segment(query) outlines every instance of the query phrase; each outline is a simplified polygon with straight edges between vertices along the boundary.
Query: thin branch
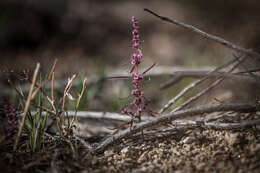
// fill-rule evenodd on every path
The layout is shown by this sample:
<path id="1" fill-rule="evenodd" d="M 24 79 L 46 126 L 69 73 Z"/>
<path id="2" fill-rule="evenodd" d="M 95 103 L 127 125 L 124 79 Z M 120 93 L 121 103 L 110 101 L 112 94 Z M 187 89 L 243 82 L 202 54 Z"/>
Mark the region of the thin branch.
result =
<path id="1" fill-rule="evenodd" d="M 192 83 L 185 88 L 178 94 L 165 105 L 159 112 L 159 113 L 163 113 L 165 111 L 170 107 L 185 94 L 189 91 L 203 82 L 209 78 L 209 76 L 205 76 L 205 77 Z M 223 68 L 230 65 L 238 60 L 236 58 L 223 65 L 214 69 L 215 70 L 210 71 L 209 74 L 214 73 Z"/>
<path id="2" fill-rule="evenodd" d="M 131 117 L 127 116 L 124 114 L 120 114 L 112 112 L 101 112 L 83 111 L 78 111 L 77 113 L 77 117 L 81 119 L 91 119 L 102 120 L 119 121 L 123 121 L 127 122 L 131 120 Z M 151 116 L 144 116 L 146 115 L 142 116 L 142 121 L 149 121 L 155 118 Z M 75 115 L 75 111 L 67 111 L 66 114 L 69 118 L 73 118 Z M 42 114 L 44 116 L 48 113 L 44 111 Z M 33 111 L 30 113 L 34 114 L 35 112 Z M 53 111 L 52 114 L 55 114 Z"/>
<path id="3" fill-rule="evenodd" d="M 162 16 L 154 12 L 153 11 L 146 8 L 143 10 L 146 11 L 162 20 L 179 26 L 194 32 L 197 33 L 203 37 L 214 41 L 239 52 L 241 52 L 249 56 L 255 56 L 258 58 L 260 58 L 260 54 L 249 49 L 244 48 L 240 46 L 234 44 L 220 37 L 210 34 L 207 33 L 191 25 L 186 24 L 178 21 L 177 20 L 168 18 L 169 17 Z"/>
<path id="4" fill-rule="evenodd" d="M 36 68 L 34 72 L 34 73 L 31 86 L 28 96 L 25 106 L 23 114 L 23 117 L 20 125 L 19 128 L 18 134 L 17 134 L 15 142 L 13 149 L 15 151 L 17 148 L 17 144 L 18 144 L 21 133 L 24 126 L 26 116 L 29 109 L 30 103 L 32 98 L 33 90 L 35 85 L 39 70 L 40 66 L 39 62 L 38 64 L 37 62 Z"/>
<path id="5" fill-rule="evenodd" d="M 143 72 L 142 73 L 143 76 L 145 74 L 152 69 L 157 63 L 153 63 L 152 65 Z"/>
<path id="6" fill-rule="evenodd" d="M 260 119 L 256 119 L 254 120 L 245 120 L 238 123 L 229 123 L 211 122 L 202 121 L 184 120 L 176 120 L 172 122 L 172 126 L 173 125 L 177 127 L 179 126 L 183 127 L 184 126 L 188 128 L 195 128 L 199 127 L 200 128 L 212 129 L 223 130 L 228 130 L 243 129 L 249 127 L 255 126 L 260 124 Z"/>
<path id="7" fill-rule="evenodd" d="M 143 130 L 146 128 L 151 127 L 157 125 L 161 123 L 168 123 L 176 119 L 188 117 L 190 117 L 201 114 L 206 113 L 218 112 L 223 111 L 228 111 L 249 112 L 256 112 L 257 110 L 258 105 L 256 104 L 213 104 L 215 105 L 200 106 L 200 107 L 183 110 L 167 114 L 162 115 L 150 121 L 139 123 L 135 125 L 131 128 L 129 128 L 109 137 L 99 144 L 99 146 L 92 150 L 92 152 L 97 153 L 102 152 L 108 147 L 118 141 L 124 138 L 134 134 Z"/>
<path id="8" fill-rule="evenodd" d="M 196 120 L 198 121 L 190 120 L 178 120 L 172 121 L 172 123 L 173 127 L 166 128 L 153 130 L 148 130 L 143 134 L 147 135 L 151 135 L 155 136 L 156 134 L 163 133 L 169 133 L 169 131 L 172 135 L 172 132 L 177 131 L 187 130 L 199 128 L 205 129 L 222 130 L 240 130 L 244 129 L 258 125 L 260 125 L 260 119 L 256 119 L 252 120 L 244 120 L 240 122 L 236 123 L 235 122 L 229 123 L 212 122 L 202 121 Z"/>
<path id="9" fill-rule="evenodd" d="M 194 96 L 190 98 L 186 101 L 183 103 L 178 107 L 172 111 L 171 112 L 177 111 L 183 108 L 189 104 L 193 102 L 199 98 L 200 97 L 207 93 L 207 92 L 211 90 L 219 84 L 226 78 L 224 77 L 222 77 L 217 80 L 207 88 L 203 90 Z M 235 65 L 229 70 L 228 71 L 227 73 L 229 73 L 236 69 L 245 59 L 245 58 L 244 56 L 240 62 L 239 59 L 238 60 L 239 62 Z"/>

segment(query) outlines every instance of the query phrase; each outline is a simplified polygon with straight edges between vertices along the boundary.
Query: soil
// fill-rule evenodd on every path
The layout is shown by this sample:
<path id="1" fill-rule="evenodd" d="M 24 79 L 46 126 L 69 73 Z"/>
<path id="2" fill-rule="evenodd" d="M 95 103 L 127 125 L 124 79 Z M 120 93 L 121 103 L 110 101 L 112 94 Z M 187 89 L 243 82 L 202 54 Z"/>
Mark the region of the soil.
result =
<path id="1" fill-rule="evenodd" d="M 179 172 L 177 173 L 187 172 L 259 172 L 260 168 L 260 134 L 256 127 L 245 130 L 236 130 L 230 131 L 202 129 L 182 129 L 161 133 L 155 133 L 147 131 L 144 139 L 138 134 L 122 141 L 106 150 L 104 153 L 92 154 L 78 141 L 72 137 L 67 140 L 57 137 L 45 136 L 44 147 L 42 151 L 34 153 L 30 152 L 26 143 L 22 140 L 17 153 L 12 151 L 12 145 L 5 142 L 1 144 L 1 159 L 0 163 L 3 170 L 8 172 L 80 172 L 84 173 L 91 172 Z M 98 145 L 103 136 L 93 136 L 82 138 L 88 143 L 93 146 Z"/>

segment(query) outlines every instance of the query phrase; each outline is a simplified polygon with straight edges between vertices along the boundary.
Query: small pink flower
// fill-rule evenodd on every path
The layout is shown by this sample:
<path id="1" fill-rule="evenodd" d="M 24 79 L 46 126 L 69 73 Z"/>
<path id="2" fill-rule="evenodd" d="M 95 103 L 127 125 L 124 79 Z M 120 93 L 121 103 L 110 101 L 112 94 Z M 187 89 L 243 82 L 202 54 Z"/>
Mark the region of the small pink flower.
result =
<path id="1" fill-rule="evenodd" d="M 134 42 L 133 47 L 134 48 L 136 48 L 136 50 L 139 46 L 139 42 Z"/>
<path id="2" fill-rule="evenodd" d="M 139 53 L 137 56 L 137 57 L 139 60 L 142 59 L 143 56 L 142 53 Z"/>
<path id="3" fill-rule="evenodd" d="M 137 73 L 133 73 L 132 76 L 134 80 L 138 80 L 139 79 L 139 75 Z"/>

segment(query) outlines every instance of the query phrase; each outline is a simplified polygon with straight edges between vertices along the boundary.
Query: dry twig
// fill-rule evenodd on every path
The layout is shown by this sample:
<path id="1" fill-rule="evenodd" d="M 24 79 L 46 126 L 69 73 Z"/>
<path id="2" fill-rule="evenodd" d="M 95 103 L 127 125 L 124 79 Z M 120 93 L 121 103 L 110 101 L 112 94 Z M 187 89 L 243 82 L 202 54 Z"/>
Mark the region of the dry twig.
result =
<path id="1" fill-rule="evenodd" d="M 190 98 L 186 101 L 183 103 L 178 107 L 172 111 L 171 112 L 177 111 L 183 108 L 189 104 L 193 102 L 197 99 L 202 96 L 215 87 L 222 82 L 225 78 L 226 77 L 220 77 L 220 78 L 215 81 L 215 82 L 205 89 L 200 92 L 194 96 Z M 244 57 L 240 60 L 238 59 L 239 62 L 235 65 L 229 70 L 228 71 L 227 73 L 230 73 L 238 67 L 245 59 Z"/>
<path id="2" fill-rule="evenodd" d="M 163 113 L 165 111 L 170 107 L 185 94 L 189 91 L 203 82 L 209 78 L 209 76 L 205 76 L 205 77 L 201 79 L 196 81 L 189 85 L 185 88 L 178 94 L 165 105 L 159 112 L 159 113 Z M 209 74 L 214 73 L 227 66 L 228 66 L 237 61 L 236 57 L 235 59 L 234 59 L 223 65 L 214 69 L 214 70 L 209 72 Z"/>
<path id="3" fill-rule="evenodd" d="M 260 58 L 260 54 L 249 49 L 246 49 L 240 46 L 234 44 L 220 37 L 210 34 L 207 33 L 191 25 L 186 24 L 178 21 L 177 20 L 168 18 L 169 17 L 162 16 L 154 12 L 153 11 L 146 8 L 143 10 L 146 11 L 164 21 L 177 25 L 194 32 L 197 33 L 203 37 L 214 41 L 223 45 L 227 47 L 237 51 L 245 54 L 249 56 L 254 57 Z"/>
<path id="4" fill-rule="evenodd" d="M 245 120 L 238 123 L 228 123 L 212 122 L 202 121 L 184 120 L 176 120 L 172 122 L 172 125 L 177 126 L 175 127 L 182 126 L 180 127 L 195 128 L 200 128 L 211 129 L 224 130 L 228 130 L 243 129 L 249 127 L 255 126 L 256 125 L 260 125 L 260 119 L 256 119 L 254 120 Z"/>
<path id="5" fill-rule="evenodd" d="M 96 148 L 92 149 L 92 152 L 102 152 L 108 147 L 121 139 L 127 137 L 143 130 L 146 128 L 151 127 L 157 125 L 161 123 L 167 123 L 172 121 L 176 119 L 182 118 L 189 117 L 205 113 L 219 112 L 224 111 L 228 111 L 249 112 L 256 112 L 257 110 L 257 104 L 214 104 L 216 105 L 200 106 L 200 107 L 183 110 L 167 114 L 162 115 L 150 121 L 139 123 L 132 127 L 122 131 L 117 134 L 113 135 L 109 137 L 99 144 Z"/>
<path id="6" fill-rule="evenodd" d="M 127 122 L 131 120 L 131 117 L 127 116 L 123 114 L 121 114 L 110 112 L 102 112 L 84 111 L 78 111 L 77 113 L 77 117 L 83 119 L 90 119 L 103 120 L 120 121 L 125 121 Z M 142 116 L 142 121 L 148 121 L 154 119 L 154 117 L 150 116 L 144 116 L 146 115 Z M 67 111 L 66 114 L 68 117 L 72 117 L 72 119 L 75 115 L 75 111 Z M 42 112 L 42 115 L 45 116 L 46 116 L 47 112 Z M 36 112 L 32 111 L 32 115 L 33 114 Z M 54 114 L 54 112 L 51 113 Z"/>
<path id="7" fill-rule="evenodd" d="M 217 122 L 200 121 L 188 120 L 178 120 L 172 121 L 172 123 L 173 127 L 166 128 L 153 130 L 148 130 L 143 134 L 148 135 L 153 135 L 161 133 L 171 133 L 175 131 L 179 132 L 180 131 L 200 128 L 204 129 L 223 130 L 240 130 L 244 129 L 258 125 L 260 125 L 260 119 L 256 119 L 252 120 L 244 120 L 240 122 L 225 123 Z"/>
<path id="8" fill-rule="evenodd" d="M 28 96 L 25 106 L 23 114 L 23 117 L 21 123 L 19 127 L 19 129 L 15 142 L 13 149 L 15 151 L 17 148 L 17 144 L 18 144 L 21 133 L 24 126 L 26 116 L 29 109 L 30 103 L 32 99 L 33 90 L 35 85 L 39 70 L 40 66 L 39 62 L 38 64 L 37 62 L 36 68 L 34 72 L 34 73 L 31 86 Z"/>

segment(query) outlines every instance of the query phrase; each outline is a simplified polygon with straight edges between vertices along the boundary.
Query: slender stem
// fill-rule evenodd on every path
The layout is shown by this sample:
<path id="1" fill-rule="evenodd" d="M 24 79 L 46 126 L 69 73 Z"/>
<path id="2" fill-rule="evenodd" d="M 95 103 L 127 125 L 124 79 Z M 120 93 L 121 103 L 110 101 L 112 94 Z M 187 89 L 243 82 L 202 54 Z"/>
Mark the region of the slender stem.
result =
<path id="1" fill-rule="evenodd" d="M 205 89 L 200 92 L 194 96 L 190 98 L 186 101 L 183 103 L 178 107 L 172 111 L 170 112 L 173 112 L 181 109 L 198 99 L 200 97 L 207 93 L 207 92 L 211 90 L 222 82 L 225 78 L 226 77 L 220 77 L 220 78 L 215 81 L 215 82 Z M 238 60 L 239 62 L 232 67 L 227 73 L 231 73 L 234 70 L 245 60 L 245 57 L 243 57 L 242 60 Z"/>
<path id="2" fill-rule="evenodd" d="M 35 85 L 39 70 L 40 66 L 39 62 L 38 64 L 37 62 L 36 68 L 34 72 L 34 73 L 31 86 L 28 96 L 25 106 L 23 114 L 23 117 L 21 123 L 19 127 L 19 129 L 15 142 L 13 149 L 15 151 L 17 148 L 17 144 L 18 144 L 21 133 L 24 126 L 26 116 L 29 109 L 32 97 L 33 91 Z"/>
<path id="3" fill-rule="evenodd" d="M 249 49 L 244 48 L 240 46 L 234 44 L 220 37 L 210 34 L 207 33 L 191 25 L 186 24 L 178 21 L 177 20 L 168 18 L 169 17 L 162 16 L 154 12 L 153 11 L 146 8 L 143 10 L 146 11 L 162 20 L 170 23 L 175 24 L 184 28 L 192 31 L 199 34 L 200 35 L 205 38 L 212 40 L 236 51 L 241 52 L 249 56 L 255 56 L 258 58 L 260 58 L 260 54 Z"/>
<path id="4" fill-rule="evenodd" d="M 156 64 L 157 63 L 153 63 L 149 68 L 145 70 L 142 74 L 143 75 L 152 69 Z"/>

